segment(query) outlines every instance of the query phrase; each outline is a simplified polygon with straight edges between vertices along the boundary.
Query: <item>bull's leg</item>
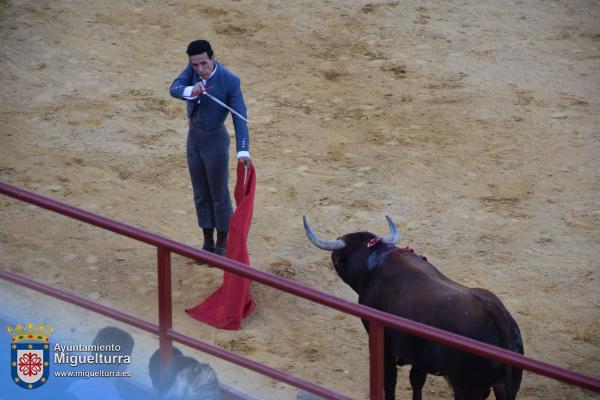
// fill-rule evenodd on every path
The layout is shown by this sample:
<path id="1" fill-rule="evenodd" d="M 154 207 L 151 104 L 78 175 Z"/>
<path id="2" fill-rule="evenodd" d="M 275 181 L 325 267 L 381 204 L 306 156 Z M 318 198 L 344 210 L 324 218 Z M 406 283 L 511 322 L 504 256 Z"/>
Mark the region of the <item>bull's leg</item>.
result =
<path id="1" fill-rule="evenodd" d="M 389 351 L 386 351 L 384 357 L 384 390 L 385 400 L 395 400 L 395 391 L 397 380 L 397 369 L 395 357 L 391 355 Z"/>
<path id="2" fill-rule="evenodd" d="M 450 385 L 452 388 L 454 399 L 455 400 L 464 400 L 464 398 L 461 392 L 455 385 L 451 384 Z"/>
<path id="3" fill-rule="evenodd" d="M 495 384 L 493 387 L 494 394 L 496 400 L 505 400 L 507 399 L 506 394 L 506 388 L 504 382 L 500 382 L 502 383 Z"/>
<path id="4" fill-rule="evenodd" d="M 513 369 L 509 371 L 508 377 L 504 376 L 501 380 L 499 380 L 493 384 L 493 390 L 496 400 L 515 400 L 521 383 L 522 375 L 522 370 L 514 367 L 508 367 Z"/>
<path id="5" fill-rule="evenodd" d="M 409 377 L 411 386 L 413 391 L 412 400 L 422 400 L 422 389 L 425 383 L 428 374 L 420 370 L 413 366 L 410 371 Z"/>
<path id="6" fill-rule="evenodd" d="M 466 389 L 468 390 L 455 390 L 454 394 L 456 400 L 483 400 L 487 399 L 490 393 L 489 389 L 482 393 L 480 391 L 476 391 L 470 390 Z"/>

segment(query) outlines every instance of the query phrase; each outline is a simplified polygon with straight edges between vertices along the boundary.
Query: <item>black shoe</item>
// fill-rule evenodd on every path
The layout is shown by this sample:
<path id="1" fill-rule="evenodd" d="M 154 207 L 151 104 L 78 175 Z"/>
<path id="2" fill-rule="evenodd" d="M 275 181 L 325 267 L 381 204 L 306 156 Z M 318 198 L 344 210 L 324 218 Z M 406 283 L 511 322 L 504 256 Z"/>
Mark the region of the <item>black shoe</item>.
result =
<path id="1" fill-rule="evenodd" d="M 202 228 L 203 238 L 203 244 L 202 249 L 206 251 L 208 251 L 214 253 L 215 242 L 214 239 L 214 229 L 212 228 Z"/>
<path id="2" fill-rule="evenodd" d="M 202 250 L 212 253 L 215 253 L 215 249 L 214 245 L 212 246 L 205 244 L 202 246 Z M 207 265 L 210 267 L 212 266 L 205 263 L 205 262 L 198 260 L 196 260 L 196 264 L 199 265 Z"/>
<path id="3" fill-rule="evenodd" d="M 205 244 L 202 246 L 202 250 L 209 251 L 207 252 L 215 253 L 215 249 L 214 245 L 209 245 Z"/>
<path id="4" fill-rule="evenodd" d="M 222 256 L 225 256 L 227 244 L 228 231 L 221 231 L 217 230 L 217 239 L 215 249 L 215 254 Z"/>

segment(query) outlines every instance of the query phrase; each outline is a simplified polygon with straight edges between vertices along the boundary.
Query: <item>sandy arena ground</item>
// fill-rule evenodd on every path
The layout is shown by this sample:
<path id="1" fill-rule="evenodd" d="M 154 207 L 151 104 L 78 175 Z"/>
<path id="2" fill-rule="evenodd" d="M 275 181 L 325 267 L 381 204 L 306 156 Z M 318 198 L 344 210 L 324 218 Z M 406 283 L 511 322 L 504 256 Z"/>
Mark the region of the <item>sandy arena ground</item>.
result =
<path id="1" fill-rule="evenodd" d="M 316 231 L 327 239 L 361 229 L 387 235 L 384 214 L 392 215 L 402 232 L 401 246 L 412 246 L 446 274 L 465 285 L 489 288 L 501 298 L 521 326 L 527 356 L 600 377 L 600 182 L 600 5 L 594 1 L 539 0 L 509 1 L 272 1 L 46 1 L 4 0 L 0 2 L 0 180 L 198 246 L 201 242 L 193 207 L 184 150 L 187 125 L 183 103 L 169 97 L 167 87 L 185 65 L 187 42 L 199 38 L 210 39 L 218 59 L 241 77 L 251 120 L 251 149 L 258 175 L 255 215 L 249 243 L 253 266 L 356 302 L 356 296 L 334 273 L 327 254 L 308 244 L 301 225 L 301 215 L 308 214 Z M 258 307 L 239 332 L 220 331 L 187 318 L 183 309 L 197 304 L 220 284 L 222 271 L 197 266 L 182 257 L 173 257 L 174 322 L 178 330 L 363 400 L 368 396 L 367 337 L 358 320 L 254 283 L 253 291 Z M 157 321 L 155 253 L 152 248 L 2 196 L 0 200 L 0 266 L 150 320 Z M 19 300 L 24 310 L 42 306 L 68 334 L 90 335 L 105 322 L 93 315 L 32 295 L 23 300 L 22 291 L 1 282 L 3 302 Z M 214 360 L 221 379 L 264 399 L 295 398 L 294 389 Z M 592 399 L 594 394 L 526 372 L 520 394 L 521 399 Z M 141 372 L 157 343 L 148 335 L 138 335 L 135 359 Z M 451 394 L 442 378 L 430 377 L 424 391 L 427 399 L 448 399 Z M 400 398 L 408 398 L 410 391 L 405 368 L 396 389 Z"/>

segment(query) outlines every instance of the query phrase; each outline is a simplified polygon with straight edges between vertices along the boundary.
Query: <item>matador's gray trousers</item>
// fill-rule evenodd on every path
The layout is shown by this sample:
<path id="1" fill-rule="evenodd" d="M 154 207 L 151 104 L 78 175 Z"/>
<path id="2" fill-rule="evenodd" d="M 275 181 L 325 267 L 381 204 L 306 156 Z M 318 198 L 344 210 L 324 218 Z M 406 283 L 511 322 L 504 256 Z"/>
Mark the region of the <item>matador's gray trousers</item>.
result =
<path id="1" fill-rule="evenodd" d="M 232 212 L 232 208 L 228 182 L 229 147 L 230 141 L 228 133 L 224 125 L 211 130 L 204 130 L 195 112 L 190 121 L 187 142 L 187 160 L 192 183 L 194 200 L 197 214 L 198 224 L 201 228 L 215 228 L 219 231 L 228 231 L 229 223 Z"/>

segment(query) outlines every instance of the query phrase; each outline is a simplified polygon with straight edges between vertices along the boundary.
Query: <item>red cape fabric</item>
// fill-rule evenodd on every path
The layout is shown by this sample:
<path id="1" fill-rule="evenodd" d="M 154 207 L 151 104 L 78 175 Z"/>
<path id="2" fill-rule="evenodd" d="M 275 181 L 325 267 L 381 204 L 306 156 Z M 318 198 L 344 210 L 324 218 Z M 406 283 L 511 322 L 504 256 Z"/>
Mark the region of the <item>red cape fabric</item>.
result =
<path id="1" fill-rule="evenodd" d="M 202 303 L 186 311 L 191 317 L 221 329 L 238 330 L 241 326 L 242 319 L 250 315 L 254 310 L 256 306 L 251 296 L 250 289 L 251 281 L 229 272 L 225 271 L 222 285 Z M 250 262 L 248 254 L 247 243 L 253 212 L 256 178 L 254 166 L 250 166 L 247 171 L 243 163 L 238 163 L 236 185 L 234 195 L 237 205 L 230 221 L 228 242 L 226 252 L 226 257 L 240 262 L 249 266 Z"/>

